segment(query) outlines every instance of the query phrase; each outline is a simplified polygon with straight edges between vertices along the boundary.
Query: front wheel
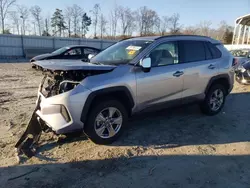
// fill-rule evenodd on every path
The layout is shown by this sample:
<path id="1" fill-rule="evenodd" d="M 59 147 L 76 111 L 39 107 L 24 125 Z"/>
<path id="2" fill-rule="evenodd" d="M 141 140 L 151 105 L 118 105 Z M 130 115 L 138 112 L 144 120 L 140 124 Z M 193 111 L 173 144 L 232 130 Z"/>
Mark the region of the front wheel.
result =
<path id="1" fill-rule="evenodd" d="M 224 105 L 226 97 L 226 91 L 224 86 L 220 84 L 215 84 L 217 85 L 212 86 L 209 90 L 205 98 L 205 99 L 200 106 L 201 107 L 201 111 L 205 114 L 212 116 L 218 114 L 222 109 Z"/>
<path id="2" fill-rule="evenodd" d="M 85 132 L 87 136 L 88 136 L 90 140 L 97 144 L 110 144 L 116 140 L 121 134 L 124 128 L 125 124 L 127 120 L 127 112 L 125 108 L 119 101 L 115 100 L 109 100 L 104 102 L 100 102 L 99 104 L 95 103 L 95 106 L 93 106 L 89 114 L 85 127 Z"/>

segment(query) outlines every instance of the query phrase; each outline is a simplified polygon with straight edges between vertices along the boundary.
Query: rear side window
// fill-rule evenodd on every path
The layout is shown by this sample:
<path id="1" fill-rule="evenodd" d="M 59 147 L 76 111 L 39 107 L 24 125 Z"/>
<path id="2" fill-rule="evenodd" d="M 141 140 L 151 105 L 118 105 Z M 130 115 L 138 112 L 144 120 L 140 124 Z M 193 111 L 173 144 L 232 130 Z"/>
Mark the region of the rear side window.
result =
<path id="1" fill-rule="evenodd" d="M 221 57 L 221 55 L 222 55 L 220 51 L 216 46 L 216 45 L 209 42 L 206 42 L 210 51 L 211 51 L 213 58 L 213 59 L 217 59 Z"/>
<path id="2" fill-rule="evenodd" d="M 179 41 L 180 57 L 180 62 L 183 63 L 193 62 L 206 60 L 205 46 L 204 45 L 202 41 Z"/>

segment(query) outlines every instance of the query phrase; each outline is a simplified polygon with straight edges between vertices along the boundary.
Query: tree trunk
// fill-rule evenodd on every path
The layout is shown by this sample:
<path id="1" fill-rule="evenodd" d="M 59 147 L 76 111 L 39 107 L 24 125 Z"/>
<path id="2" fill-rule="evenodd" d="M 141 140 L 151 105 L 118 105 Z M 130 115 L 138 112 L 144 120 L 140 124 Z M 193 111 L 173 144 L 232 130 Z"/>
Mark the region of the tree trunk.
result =
<path id="1" fill-rule="evenodd" d="M 4 18 L 2 16 L 2 32 L 4 35 L 5 27 Z"/>
<path id="2" fill-rule="evenodd" d="M 23 18 L 23 30 L 22 34 L 25 35 L 25 22 Z"/>
<path id="3" fill-rule="evenodd" d="M 71 37 L 71 22 L 70 24 L 71 21 L 69 19 L 68 24 L 68 37 Z"/>

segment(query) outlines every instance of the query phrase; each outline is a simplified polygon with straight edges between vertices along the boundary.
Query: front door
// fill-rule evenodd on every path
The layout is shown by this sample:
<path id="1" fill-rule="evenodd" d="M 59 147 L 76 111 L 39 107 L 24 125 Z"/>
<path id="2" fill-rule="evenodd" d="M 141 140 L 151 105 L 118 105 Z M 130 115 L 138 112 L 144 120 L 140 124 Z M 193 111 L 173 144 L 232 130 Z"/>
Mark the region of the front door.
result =
<path id="1" fill-rule="evenodd" d="M 167 42 L 161 44 L 154 49 L 150 53 L 147 57 L 150 57 L 152 66 L 150 72 L 144 72 L 141 69 L 136 72 L 137 92 L 137 105 L 140 110 L 154 105 L 163 103 L 168 102 L 175 101 L 182 98 L 183 84 L 183 71 L 181 65 L 177 63 L 179 63 L 178 51 L 178 47 L 177 42 Z"/>

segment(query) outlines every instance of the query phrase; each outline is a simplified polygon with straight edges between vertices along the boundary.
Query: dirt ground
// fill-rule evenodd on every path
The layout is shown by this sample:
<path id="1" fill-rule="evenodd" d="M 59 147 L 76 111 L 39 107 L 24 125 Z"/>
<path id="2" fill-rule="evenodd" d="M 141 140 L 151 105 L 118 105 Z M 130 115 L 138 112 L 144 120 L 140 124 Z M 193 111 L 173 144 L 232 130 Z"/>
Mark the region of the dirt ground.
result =
<path id="1" fill-rule="evenodd" d="M 24 158 L 19 162 L 15 156 L 14 145 L 25 129 L 34 107 L 38 86 L 42 77 L 40 72 L 33 71 L 28 64 L 0 64 L 0 187 L 8 188 L 25 187 L 51 188 L 62 187 L 80 188 L 84 187 L 99 188 L 157 187 L 178 188 L 201 187 L 199 188 L 218 187 L 236 188 L 250 187 L 250 86 L 244 86 L 236 84 L 232 94 L 228 96 L 224 110 L 218 116 L 208 117 L 201 114 L 197 106 L 191 106 L 165 110 L 148 114 L 131 119 L 126 131 L 118 141 L 110 146 L 95 145 L 83 136 L 74 138 L 70 137 L 57 143 L 52 134 L 44 134 L 41 140 L 40 146 L 35 157 L 30 159 Z"/>

